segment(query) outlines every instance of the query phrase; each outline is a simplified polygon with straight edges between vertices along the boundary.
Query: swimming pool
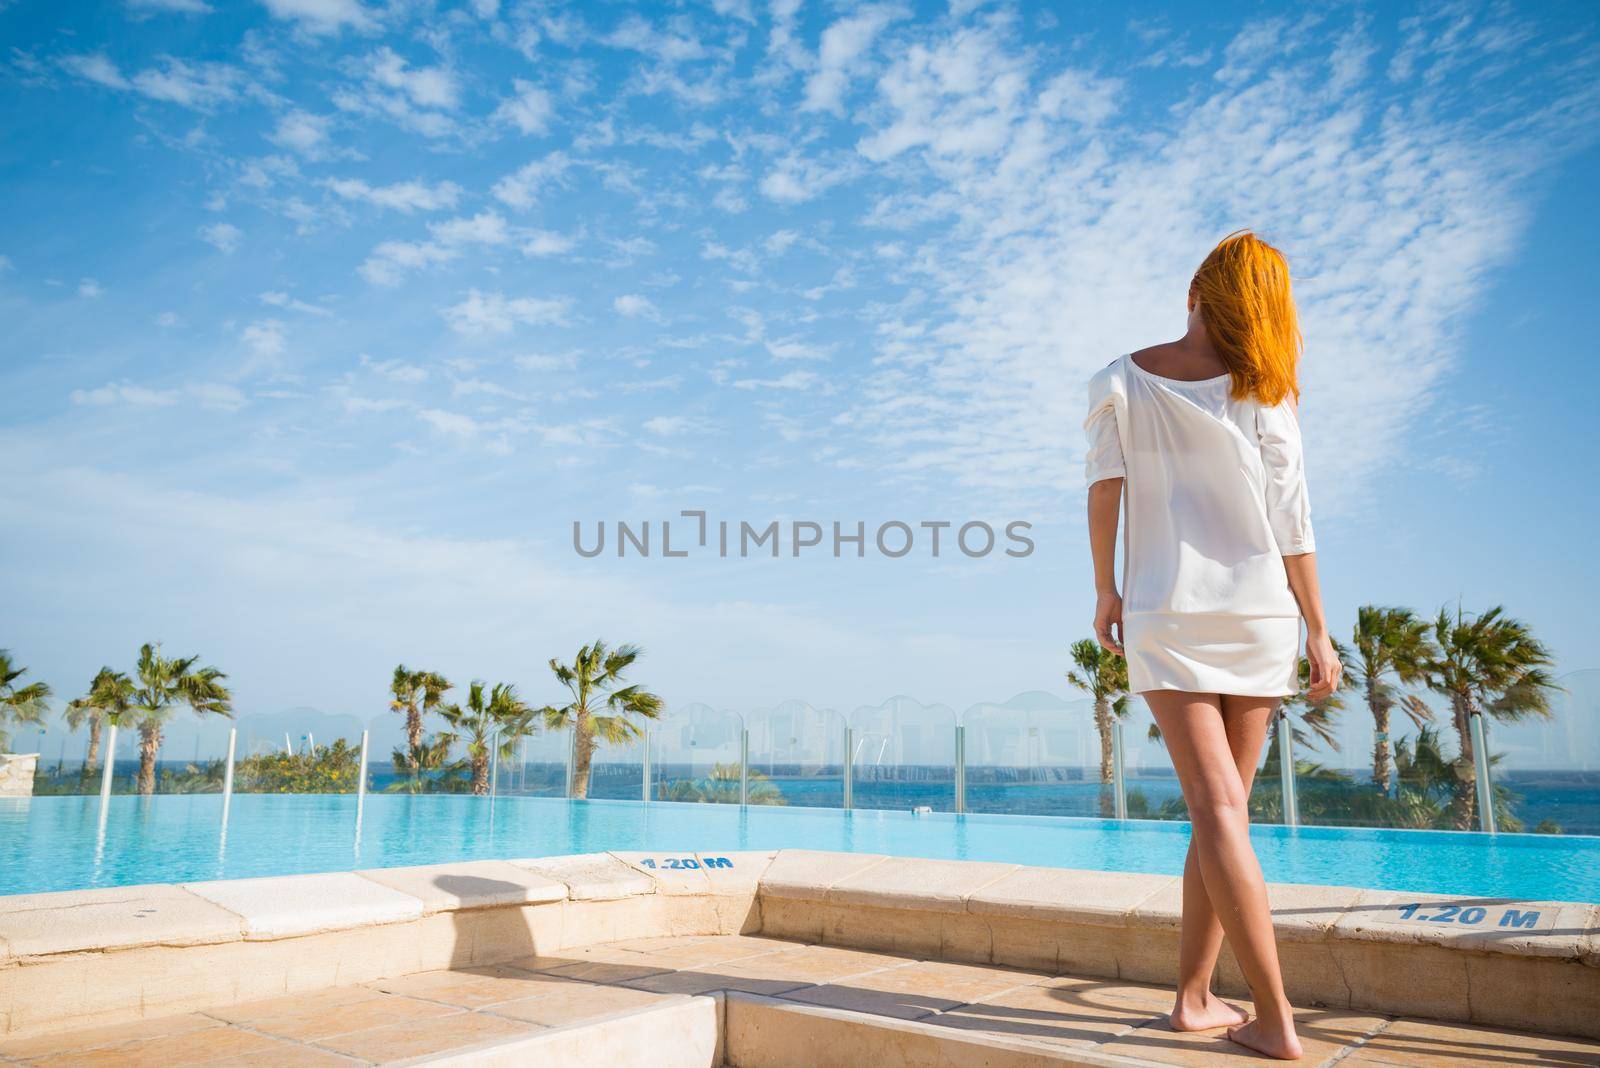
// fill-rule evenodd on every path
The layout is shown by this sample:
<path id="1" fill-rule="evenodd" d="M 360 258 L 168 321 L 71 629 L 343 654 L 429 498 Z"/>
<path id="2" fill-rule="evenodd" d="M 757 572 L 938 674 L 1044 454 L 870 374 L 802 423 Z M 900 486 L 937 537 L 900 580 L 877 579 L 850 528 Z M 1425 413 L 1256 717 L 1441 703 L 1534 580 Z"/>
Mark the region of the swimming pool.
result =
<path id="1" fill-rule="evenodd" d="M 907 812 L 621 801 L 390 795 L 368 796 L 360 807 L 351 795 L 234 795 L 225 829 L 220 796 L 112 797 L 102 823 L 98 797 L 44 797 L 0 801 L 0 894 L 566 854 L 608 850 L 690 851 L 801 848 L 1135 872 L 1178 873 L 1187 847 L 1188 827 L 1182 823 L 989 815 L 912 814 Z M 1251 834 L 1269 881 L 1535 899 L 1600 902 L 1600 837 L 1257 826 Z"/>

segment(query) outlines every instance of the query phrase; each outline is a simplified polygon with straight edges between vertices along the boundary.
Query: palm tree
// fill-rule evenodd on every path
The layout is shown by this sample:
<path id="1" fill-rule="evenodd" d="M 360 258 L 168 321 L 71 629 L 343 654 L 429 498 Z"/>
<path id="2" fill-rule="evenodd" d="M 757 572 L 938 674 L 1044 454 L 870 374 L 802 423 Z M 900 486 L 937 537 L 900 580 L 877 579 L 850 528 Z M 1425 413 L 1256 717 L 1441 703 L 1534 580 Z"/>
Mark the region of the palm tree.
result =
<path id="1" fill-rule="evenodd" d="M 1404 693 L 1393 682 L 1408 685 L 1423 681 L 1423 667 L 1436 653 L 1428 634 L 1428 624 L 1409 609 L 1366 605 L 1360 607 L 1353 635 L 1353 642 L 1360 666 L 1359 678 L 1364 687 L 1366 703 L 1373 718 L 1375 731 L 1372 780 L 1381 792 L 1388 792 L 1391 773 L 1389 731 L 1391 711 L 1398 705 L 1419 729 L 1431 719 L 1432 713 L 1426 704 L 1414 695 Z"/>
<path id="2" fill-rule="evenodd" d="M 541 710 L 547 729 L 573 728 L 573 797 L 586 798 L 593 754 L 601 740 L 609 744 L 625 743 L 638 737 L 643 729 L 630 717 L 659 718 L 663 708 L 661 698 L 637 685 L 623 685 L 623 674 L 642 653 L 636 646 L 625 644 L 612 650 L 599 640 L 581 648 L 570 667 L 552 658 L 549 664 L 558 681 L 568 689 L 573 699 L 563 707 L 547 707 Z"/>
<path id="3" fill-rule="evenodd" d="M 27 672 L 27 668 L 13 665 L 9 650 L 0 649 L 0 752 L 6 751 L 10 744 L 10 737 L 6 727 L 8 721 L 21 725 L 40 725 L 47 708 L 51 690 L 48 684 L 40 681 L 19 686 L 19 681 Z"/>
<path id="4" fill-rule="evenodd" d="M 81 777 L 86 779 L 92 776 L 97 767 L 102 730 L 106 723 L 120 724 L 123 718 L 131 709 L 131 701 L 134 689 L 132 681 L 125 673 L 117 672 L 109 667 L 102 667 L 92 681 L 86 696 L 70 701 L 64 713 L 64 720 L 74 733 L 87 722 L 89 733 L 89 740 Z M 109 758 L 114 762 L 114 754 Z"/>
<path id="5" fill-rule="evenodd" d="M 198 714 L 232 715 L 231 693 L 221 680 L 227 677 L 213 666 L 196 667 L 199 656 L 169 659 L 162 656 L 159 643 L 142 645 L 135 673 L 135 684 L 129 697 L 129 709 L 140 730 L 140 765 L 137 782 L 138 792 L 143 795 L 153 794 L 155 785 L 155 761 L 165 723 L 179 705 L 186 705 Z"/>
<path id="6" fill-rule="evenodd" d="M 1453 616 L 1445 606 L 1432 625 L 1435 650 L 1422 668 L 1427 687 L 1450 701 L 1451 718 L 1457 737 L 1456 783 L 1451 811 L 1455 828 L 1469 830 L 1477 816 L 1475 763 L 1471 729 L 1472 715 L 1479 714 L 1507 722 L 1551 716 L 1550 699 L 1558 688 L 1551 675 L 1555 659 L 1523 622 L 1505 615 L 1501 605 L 1478 615 L 1463 612 L 1459 604 Z"/>
<path id="7" fill-rule="evenodd" d="M 459 774 L 466 769 L 466 760 L 451 760 L 450 752 L 458 737 L 449 732 L 438 732 L 420 742 L 417 750 L 395 749 L 392 756 L 394 768 L 402 777 L 385 789 L 387 793 L 425 793 L 432 789 L 440 789 L 445 792 L 460 792 L 466 783 Z"/>
<path id="8" fill-rule="evenodd" d="M 402 663 L 395 668 L 391 683 L 391 710 L 405 715 L 408 759 L 408 766 L 419 767 L 424 745 L 424 716 L 438 707 L 442 702 L 444 694 L 452 688 L 450 682 L 437 672 L 422 670 L 411 670 Z"/>
<path id="9" fill-rule="evenodd" d="M 1122 656 L 1109 652 L 1091 638 L 1074 642 L 1070 650 L 1073 661 L 1079 670 L 1066 673 L 1069 683 L 1093 697 L 1094 721 L 1100 742 L 1100 781 L 1104 787 L 1113 783 L 1113 722 L 1126 714 L 1128 699 L 1128 665 Z M 1113 801 L 1109 793 L 1101 791 L 1101 815 L 1112 815 Z"/>
<path id="10" fill-rule="evenodd" d="M 440 713 L 458 737 L 465 737 L 471 771 L 472 792 L 480 797 L 489 794 L 489 769 L 491 756 L 506 760 L 513 756 L 518 741 L 535 730 L 535 711 L 518 696 L 513 685 L 498 683 L 486 695 L 484 682 L 476 680 L 471 683 L 465 706 L 454 704 L 441 706 Z"/>

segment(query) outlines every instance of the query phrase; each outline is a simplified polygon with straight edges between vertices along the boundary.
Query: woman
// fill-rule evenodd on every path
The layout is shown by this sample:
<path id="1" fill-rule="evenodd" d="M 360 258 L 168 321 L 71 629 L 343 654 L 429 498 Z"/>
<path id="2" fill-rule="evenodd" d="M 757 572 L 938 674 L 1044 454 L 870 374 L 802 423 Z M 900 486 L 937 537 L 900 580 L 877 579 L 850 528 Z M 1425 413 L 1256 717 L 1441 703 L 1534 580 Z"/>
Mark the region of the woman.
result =
<path id="1" fill-rule="evenodd" d="M 1189 288 L 1187 332 L 1181 339 L 1122 356 L 1092 378 L 1088 419 L 1088 514 L 1097 596 L 1094 630 L 1102 647 L 1127 658 L 1130 689 L 1146 698 L 1172 757 L 1193 825 L 1184 873 L 1178 992 L 1170 1023 L 1180 1031 L 1230 1026 L 1230 1039 L 1270 1056 L 1293 1060 L 1302 1054 L 1282 982 L 1264 879 L 1248 837 L 1248 797 L 1267 728 L 1283 697 L 1296 692 L 1301 618 L 1305 623 L 1311 700 L 1331 694 L 1341 674 L 1322 612 L 1297 418 L 1297 367 L 1301 345 L 1287 264 L 1279 251 L 1246 231 L 1226 237 L 1202 262 Z M 1211 993 L 1211 978 L 1225 933 L 1251 989 L 1257 1016 L 1249 1021 Z M 1115 585 L 1115 535 L 1125 498 L 1123 593 Z"/>

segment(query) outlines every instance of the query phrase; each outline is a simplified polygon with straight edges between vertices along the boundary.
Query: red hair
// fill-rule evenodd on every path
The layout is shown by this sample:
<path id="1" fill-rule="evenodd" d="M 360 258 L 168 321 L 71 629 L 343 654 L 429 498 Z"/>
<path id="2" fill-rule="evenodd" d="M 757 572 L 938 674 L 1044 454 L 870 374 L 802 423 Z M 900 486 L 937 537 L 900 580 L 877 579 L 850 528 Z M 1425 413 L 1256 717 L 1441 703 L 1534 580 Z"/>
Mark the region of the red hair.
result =
<path id="1" fill-rule="evenodd" d="M 1199 309 L 1210 341 L 1222 358 L 1232 380 L 1232 395 L 1239 400 L 1252 396 L 1263 405 L 1275 406 L 1291 393 L 1298 400 L 1297 368 L 1303 345 L 1287 262 L 1281 251 L 1244 229 L 1227 236 L 1212 250 L 1196 271 L 1191 286 L 1191 299 Z"/>

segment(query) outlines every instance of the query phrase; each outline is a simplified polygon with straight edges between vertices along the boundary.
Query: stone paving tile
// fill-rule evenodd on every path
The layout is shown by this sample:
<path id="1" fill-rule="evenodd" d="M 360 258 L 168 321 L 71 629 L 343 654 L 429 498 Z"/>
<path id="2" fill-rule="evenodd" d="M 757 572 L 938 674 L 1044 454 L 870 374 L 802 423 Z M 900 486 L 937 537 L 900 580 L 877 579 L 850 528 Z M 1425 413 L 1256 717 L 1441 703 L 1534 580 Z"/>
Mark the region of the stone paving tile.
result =
<path id="1" fill-rule="evenodd" d="M 642 963 L 667 969 L 699 968 L 794 949 L 794 943 L 741 936 L 731 936 L 726 938 L 707 939 L 676 946 L 667 946 L 637 951 Z"/>
<path id="2" fill-rule="evenodd" d="M 1223 1028 L 1199 1032 L 1175 1032 L 1163 1015 L 1147 1025 L 1104 1044 L 1102 1052 L 1158 1063 L 1219 1068 L 1269 1062 L 1270 1058 L 1228 1041 Z M 1347 1010 L 1296 1010 L 1297 1029 L 1304 1052 L 1301 1064 L 1319 1065 L 1378 1031 L 1388 1022 L 1386 1018 Z"/>
<path id="3" fill-rule="evenodd" d="M 176 1068 L 246 1056 L 269 1055 L 280 1057 L 280 1064 L 304 1046 L 238 1028 L 220 1026 L 138 1040 L 124 1044 L 36 1057 L 22 1062 L 33 1068 Z"/>
<path id="4" fill-rule="evenodd" d="M 375 991 L 363 991 L 373 996 L 342 1004 L 323 1000 L 318 992 L 275 1000 L 271 1003 L 241 1006 L 228 1011 L 227 1019 L 241 1026 L 282 1038 L 303 1041 L 320 1041 L 331 1036 L 398 1024 L 421 1028 L 431 1026 L 434 1019 L 462 1011 L 454 1006 Z"/>
<path id="5" fill-rule="evenodd" d="M 622 986 L 569 983 L 567 989 L 537 997 L 500 1004 L 484 1011 L 493 1015 L 549 1027 L 563 1026 L 617 1013 L 637 1010 L 673 1000 L 667 996 Z"/>
<path id="6" fill-rule="evenodd" d="M 176 1035 L 226 1026 L 222 1022 L 196 1013 L 48 1034 L 22 1039 L 0 1040 L 0 1057 L 22 1059 L 126 1044 L 137 1040 Z"/>
<path id="7" fill-rule="evenodd" d="M 369 989 L 470 1009 L 557 992 L 571 981 L 556 976 L 505 966 L 483 966 L 450 971 L 418 973 L 393 979 L 378 980 L 364 985 Z"/>
<path id="8" fill-rule="evenodd" d="M 1505 1031 L 1468 1025 L 1398 1018 L 1347 1056 L 1339 1065 L 1387 1065 L 1426 1068 L 1465 1065 L 1600 1065 L 1600 1041 Z"/>
<path id="9" fill-rule="evenodd" d="M 904 1019 L 918 1019 L 1018 988 L 1036 984 L 1050 978 L 1042 974 L 974 965 L 940 962 L 910 962 L 827 984 L 797 990 L 782 996 L 789 1000 Z"/>
<path id="10" fill-rule="evenodd" d="M 924 1022 L 970 1031 L 1075 1047 L 1095 1046 L 1149 1024 L 1165 1008 L 1102 996 L 1095 981 L 1064 978 L 1053 978 L 990 995 L 974 1003 L 956 1007 Z"/>
<path id="11" fill-rule="evenodd" d="M 537 1033 L 541 1029 L 530 1023 L 479 1012 L 457 1012 L 452 1015 L 433 1018 L 423 1024 L 404 1022 L 341 1034 L 319 1040 L 317 1044 L 327 1049 L 365 1060 L 380 1063 L 454 1050 L 490 1041 Z"/>

